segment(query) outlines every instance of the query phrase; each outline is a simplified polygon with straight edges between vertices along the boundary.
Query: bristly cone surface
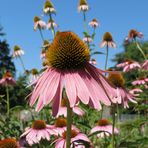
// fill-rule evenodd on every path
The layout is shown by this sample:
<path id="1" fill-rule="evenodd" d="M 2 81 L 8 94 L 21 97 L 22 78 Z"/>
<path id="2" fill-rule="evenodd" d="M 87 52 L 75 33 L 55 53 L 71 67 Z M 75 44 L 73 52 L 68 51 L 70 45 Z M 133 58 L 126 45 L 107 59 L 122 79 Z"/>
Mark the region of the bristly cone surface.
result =
<path id="1" fill-rule="evenodd" d="M 85 67 L 85 64 L 89 61 L 90 57 L 90 53 L 88 48 L 78 36 L 72 32 L 57 32 L 57 33 L 53 42 L 49 48 L 46 54 L 46 60 L 49 66 L 50 66 L 57 69 L 62 70 L 77 70 Z"/>

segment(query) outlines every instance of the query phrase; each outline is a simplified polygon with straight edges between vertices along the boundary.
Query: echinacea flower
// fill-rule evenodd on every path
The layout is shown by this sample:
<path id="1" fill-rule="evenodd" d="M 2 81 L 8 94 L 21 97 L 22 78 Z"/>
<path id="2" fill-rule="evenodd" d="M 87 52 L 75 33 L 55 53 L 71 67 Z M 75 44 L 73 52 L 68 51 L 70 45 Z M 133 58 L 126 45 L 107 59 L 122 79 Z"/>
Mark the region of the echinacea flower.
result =
<path id="1" fill-rule="evenodd" d="M 110 32 L 106 32 L 103 36 L 103 39 L 101 43 L 100 42 L 100 47 L 103 48 L 107 46 L 108 47 L 112 48 L 116 48 L 116 43 L 114 41 Z"/>
<path id="2" fill-rule="evenodd" d="M 4 86 L 11 85 L 15 85 L 16 83 L 16 82 L 12 76 L 12 74 L 8 71 L 6 72 L 5 72 L 2 78 L 1 80 L 0 78 L 0 85 Z"/>
<path id="3" fill-rule="evenodd" d="M 124 62 L 116 65 L 116 67 L 121 68 L 123 68 L 123 72 L 128 72 L 138 68 L 141 68 L 140 64 L 138 62 L 130 60 L 128 60 Z"/>
<path id="4" fill-rule="evenodd" d="M 74 147 L 75 148 L 86 148 L 86 146 L 85 146 L 87 142 L 87 148 L 92 148 L 91 143 L 87 136 L 86 135 L 75 130 L 72 130 L 71 133 L 71 144 L 70 148 Z M 62 136 L 58 139 L 57 139 L 55 144 L 55 148 L 66 148 L 66 136 L 67 132 L 65 130 L 62 134 Z"/>
<path id="5" fill-rule="evenodd" d="M 143 85 L 148 83 L 148 78 L 144 77 L 140 77 L 140 78 L 132 82 L 132 85 Z"/>
<path id="6" fill-rule="evenodd" d="M 46 28 L 46 23 L 43 21 L 42 21 L 40 17 L 36 16 L 34 18 L 34 29 L 36 32 L 37 29 L 41 29 L 39 30 Z"/>
<path id="7" fill-rule="evenodd" d="M 144 92 L 139 88 L 134 88 L 129 91 L 132 95 L 137 96 L 141 95 L 138 93 Z"/>
<path id="8" fill-rule="evenodd" d="M 51 125 L 53 130 L 54 130 L 57 136 L 59 135 L 63 135 L 61 134 L 66 131 L 67 127 L 67 119 L 62 117 L 58 117 L 55 121 L 54 125 Z M 79 131 L 78 127 L 77 129 L 74 125 L 72 125 L 72 129 L 73 129 L 77 131 Z"/>
<path id="9" fill-rule="evenodd" d="M 145 70 L 148 70 L 148 60 L 144 60 L 146 61 L 142 64 L 142 68 Z"/>
<path id="10" fill-rule="evenodd" d="M 55 13 L 56 11 L 51 1 L 52 0 L 46 0 L 45 4 L 44 2 L 44 6 L 43 10 L 45 14 Z"/>
<path id="11" fill-rule="evenodd" d="M 38 99 L 37 107 L 36 105 L 36 111 L 40 111 L 44 106 L 52 102 L 53 115 L 55 116 L 58 112 L 60 104 L 62 97 L 63 88 L 65 89 L 68 99 L 70 103 L 70 107 L 72 108 L 76 105 L 78 101 L 80 101 L 91 106 L 96 109 L 101 109 L 100 101 L 106 105 L 111 105 L 110 99 L 116 95 L 115 89 L 111 86 L 106 78 L 102 74 L 102 70 L 98 69 L 89 63 L 90 55 L 89 49 L 77 35 L 72 32 L 57 32 L 57 33 L 54 39 L 46 53 L 46 63 L 48 67 L 36 82 L 32 95 L 30 99 L 30 103 L 31 107 Z"/>
<path id="12" fill-rule="evenodd" d="M 91 64 L 96 65 L 97 63 L 95 59 L 92 59 L 88 62 Z"/>
<path id="13" fill-rule="evenodd" d="M 80 0 L 79 3 L 78 10 L 81 11 L 85 11 L 83 12 L 88 11 L 89 7 L 86 0 Z"/>
<path id="14" fill-rule="evenodd" d="M 94 28 L 98 27 L 99 25 L 98 21 L 96 20 L 98 19 L 93 19 L 90 23 L 89 21 L 89 25 Z"/>
<path id="15" fill-rule="evenodd" d="M 83 42 L 88 43 L 92 42 L 93 41 L 91 37 L 90 36 L 86 36 L 83 38 Z"/>
<path id="16" fill-rule="evenodd" d="M 141 38 L 143 37 L 143 33 L 141 32 L 136 31 L 138 30 L 132 29 L 130 31 L 129 30 L 128 39 L 136 39 L 136 37 Z"/>
<path id="17" fill-rule="evenodd" d="M 67 106 L 67 101 L 64 97 L 61 102 L 61 106 L 60 104 L 59 110 L 56 117 L 64 115 L 62 116 L 67 117 L 67 109 L 66 104 Z M 74 113 L 80 116 L 83 116 L 85 113 L 82 109 L 77 106 L 79 105 L 75 105 L 72 109 L 73 113 Z"/>
<path id="18" fill-rule="evenodd" d="M 13 54 L 11 55 L 15 58 L 16 57 L 20 57 L 18 56 L 24 55 L 24 51 L 17 45 L 15 45 L 13 49 Z"/>
<path id="19" fill-rule="evenodd" d="M 52 27 L 55 28 L 59 27 L 58 26 L 53 19 L 51 19 L 48 21 L 47 28 L 48 29 L 52 29 Z"/>
<path id="20" fill-rule="evenodd" d="M 39 75 L 39 71 L 35 68 L 34 67 L 31 71 L 30 81 L 29 79 L 30 83 L 32 83 L 38 79 L 40 74 Z"/>
<path id="21" fill-rule="evenodd" d="M 43 43 L 41 52 L 40 57 L 43 59 L 45 59 L 46 55 L 46 49 L 47 51 L 50 45 L 50 42 L 48 40 L 44 40 Z"/>
<path id="22" fill-rule="evenodd" d="M 45 121 L 41 120 L 38 120 L 34 121 L 31 128 L 27 128 L 27 130 L 20 136 L 23 137 L 25 136 L 26 137 L 26 141 L 27 141 L 29 145 L 31 145 L 39 143 L 41 139 L 45 139 L 49 141 L 50 140 L 50 136 L 53 135 L 55 135 L 56 134 L 52 127 L 52 126 L 46 124 Z"/>
<path id="23" fill-rule="evenodd" d="M 0 148 L 22 148 L 18 145 L 20 144 L 15 140 L 17 139 L 11 138 L 5 138 L 7 139 L 0 140 Z"/>
<path id="24" fill-rule="evenodd" d="M 110 73 L 108 77 L 108 79 L 111 83 L 113 85 L 116 87 L 117 87 L 117 97 L 113 98 L 112 101 L 114 103 L 123 104 L 124 108 L 128 108 L 128 102 L 130 101 L 134 103 L 138 103 L 134 100 L 132 99 L 134 99 L 134 95 L 133 95 L 125 88 L 124 87 L 125 81 L 121 73 Z"/>
<path id="25" fill-rule="evenodd" d="M 91 129 L 90 133 L 92 134 L 92 133 L 97 133 L 97 136 L 97 137 L 104 138 L 105 136 L 109 136 L 112 135 L 112 131 L 113 129 L 112 124 L 108 121 L 110 120 L 104 119 L 102 119 L 98 121 L 96 126 Z M 119 133 L 118 129 L 115 127 L 114 129 L 114 133 L 117 134 Z M 99 133 L 96 132 L 101 132 Z"/>

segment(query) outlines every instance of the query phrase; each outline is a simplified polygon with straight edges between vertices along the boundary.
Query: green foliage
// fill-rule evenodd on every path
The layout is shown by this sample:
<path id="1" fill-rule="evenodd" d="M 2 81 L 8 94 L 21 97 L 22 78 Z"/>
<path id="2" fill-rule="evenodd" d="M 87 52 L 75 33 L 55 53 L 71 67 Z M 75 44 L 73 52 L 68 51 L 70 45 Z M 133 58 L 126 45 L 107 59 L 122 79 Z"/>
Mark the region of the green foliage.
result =
<path id="1" fill-rule="evenodd" d="M 138 49 L 136 45 L 137 44 L 133 42 L 131 43 L 130 43 L 126 45 L 124 45 L 124 51 L 120 53 L 115 55 L 115 57 L 112 61 L 116 62 L 118 64 L 124 61 L 125 60 L 130 59 L 141 63 L 142 62 L 144 61 L 143 57 L 141 53 Z M 146 56 L 147 54 L 148 56 L 148 41 L 144 41 L 146 42 L 139 42 L 140 46 L 144 52 Z"/>
<path id="2" fill-rule="evenodd" d="M 10 103 L 10 108 L 12 108 L 16 106 L 26 106 L 27 102 L 27 98 L 25 101 L 25 98 L 30 94 L 31 90 L 31 88 L 27 87 L 27 82 L 28 76 L 26 75 L 22 75 L 24 76 L 20 76 L 16 82 L 16 85 L 14 86 L 9 86 Z M 0 95 L 5 95 L 1 100 L 0 98 L 0 102 L 2 105 L 1 104 L 2 108 L 1 106 L 0 111 L 5 112 L 6 106 L 5 107 L 6 103 L 5 104 L 6 97 L 5 87 L 0 87 Z"/>

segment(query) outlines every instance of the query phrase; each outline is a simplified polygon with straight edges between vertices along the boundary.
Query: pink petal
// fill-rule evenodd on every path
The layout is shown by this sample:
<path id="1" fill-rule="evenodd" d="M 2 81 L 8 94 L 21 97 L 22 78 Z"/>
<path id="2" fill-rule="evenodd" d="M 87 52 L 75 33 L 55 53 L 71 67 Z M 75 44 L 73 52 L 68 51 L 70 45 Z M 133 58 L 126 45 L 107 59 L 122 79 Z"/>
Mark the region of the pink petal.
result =
<path id="1" fill-rule="evenodd" d="M 84 81 L 80 76 L 78 73 L 73 73 L 72 75 L 73 79 L 75 82 L 75 83 L 77 90 L 77 94 L 79 98 L 84 104 L 88 104 L 89 100 L 89 94 L 90 96 L 89 91 L 85 83 L 84 82 Z"/>
<path id="2" fill-rule="evenodd" d="M 64 75 L 65 85 L 66 93 L 68 98 L 70 102 L 70 107 L 74 107 L 74 106 L 76 103 L 76 97 L 77 99 L 76 92 L 76 88 L 74 80 L 72 76 L 71 77 L 72 73 L 67 73 Z"/>

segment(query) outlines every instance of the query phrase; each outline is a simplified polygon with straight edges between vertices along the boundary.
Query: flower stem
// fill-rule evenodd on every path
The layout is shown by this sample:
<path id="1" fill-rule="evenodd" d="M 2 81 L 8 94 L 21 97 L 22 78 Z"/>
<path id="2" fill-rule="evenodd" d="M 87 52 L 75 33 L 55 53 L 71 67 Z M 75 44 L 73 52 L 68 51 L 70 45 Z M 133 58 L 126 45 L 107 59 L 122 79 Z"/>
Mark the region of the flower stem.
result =
<path id="1" fill-rule="evenodd" d="M 108 44 L 106 47 L 106 56 L 105 67 L 105 71 L 107 69 L 108 59 L 108 52 L 109 54 L 108 50 L 109 52 L 108 48 Z M 101 120 L 103 116 L 104 106 L 104 105 L 102 105 L 101 116 Z M 106 72 L 105 75 L 106 77 Z"/>
<path id="2" fill-rule="evenodd" d="M 53 37 L 54 39 L 55 35 L 55 32 L 54 27 L 52 21 L 52 16 L 50 12 L 49 15 L 51 22 L 51 29 Z"/>
<path id="3" fill-rule="evenodd" d="M 83 11 L 83 15 L 84 25 L 84 29 L 88 36 L 88 31 L 87 27 L 86 16 L 85 11 Z"/>
<path id="4" fill-rule="evenodd" d="M 40 35 L 43 42 L 44 42 L 44 39 L 43 34 L 41 29 L 39 29 Z"/>
<path id="5" fill-rule="evenodd" d="M 8 85 L 6 85 L 6 91 L 7 103 L 7 114 L 9 117 L 10 109 L 10 104 L 9 91 Z"/>
<path id="6" fill-rule="evenodd" d="M 72 119 L 72 107 L 71 109 L 69 101 L 67 98 L 67 128 L 66 141 L 66 148 L 70 148 L 71 142 L 71 133 Z"/>
<path id="7" fill-rule="evenodd" d="M 24 70 L 24 73 L 26 71 L 25 66 L 21 57 L 20 55 L 19 58 L 22 66 Z"/>
<path id="8" fill-rule="evenodd" d="M 109 49 L 108 51 L 108 44 L 106 47 L 106 55 L 105 68 L 106 71 L 107 67 L 108 61 L 108 57 L 109 51 L 108 53 Z M 105 75 L 106 77 L 106 72 Z"/>
<path id="9" fill-rule="evenodd" d="M 115 108 L 116 107 L 112 106 L 113 111 L 112 116 L 113 123 L 112 130 L 112 148 L 115 148 L 115 136 L 114 132 L 115 124 Z"/>
<path id="10" fill-rule="evenodd" d="M 146 57 L 141 47 L 140 46 L 136 40 L 135 42 L 137 47 L 143 56 L 146 61 Z"/>

